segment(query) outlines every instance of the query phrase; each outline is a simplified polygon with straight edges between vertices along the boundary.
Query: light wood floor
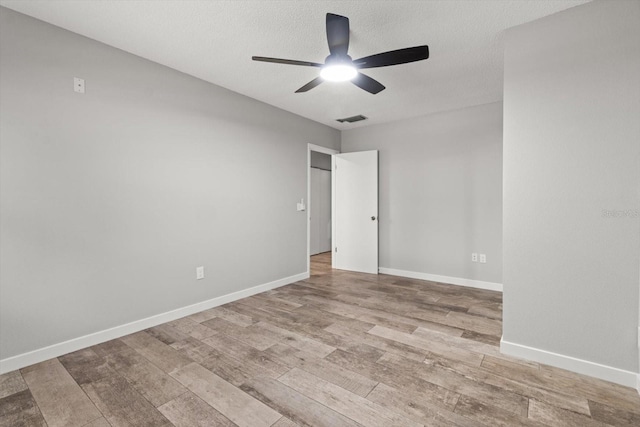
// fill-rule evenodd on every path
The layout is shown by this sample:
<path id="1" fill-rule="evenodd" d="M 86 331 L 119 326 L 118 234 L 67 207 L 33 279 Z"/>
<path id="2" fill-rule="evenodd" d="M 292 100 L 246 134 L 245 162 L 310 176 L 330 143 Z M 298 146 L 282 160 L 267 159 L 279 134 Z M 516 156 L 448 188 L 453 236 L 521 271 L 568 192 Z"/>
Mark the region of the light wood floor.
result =
<path id="1" fill-rule="evenodd" d="M 312 278 L 0 376 L 0 426 L 44 425 L 53 426 L 284 426 L 518 426 L 591 426 L 614 425 L 640 426 L 640 398 L 635 390 L 557 369 L 500 355 L 498 343 L 501 332 L 501 293 L 381 275 L 377 276 L 330 270 L 330 253 L 312 258 Z"/>

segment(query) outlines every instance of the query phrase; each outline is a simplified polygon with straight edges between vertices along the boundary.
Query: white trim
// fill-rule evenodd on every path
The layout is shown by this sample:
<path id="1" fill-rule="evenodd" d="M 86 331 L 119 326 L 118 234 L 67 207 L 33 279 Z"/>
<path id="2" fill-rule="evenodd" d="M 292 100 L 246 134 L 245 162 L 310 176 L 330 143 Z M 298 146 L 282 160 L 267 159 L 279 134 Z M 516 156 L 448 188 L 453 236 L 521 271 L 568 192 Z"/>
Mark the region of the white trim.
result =
<path id="1" fill-rule="evenodd" d="M 637 377 L 636 388 L 639 394 L 640 394 L 640 374 L 637 374 Z"/>
<path id="2" fill-rule="evenodd" d="M 475 288 L 503 292 L 503 285 L 499 283 L 488 282 L 470 279 L 445 276 L 431 274 L 418 272 L 408 271 L 383 267 L 379 267 L 379 273 L 404 277 L 437 282 L 462 286 Z"/>
<path id="3" fill-rule="evenodd" d="M 160 324 L 168 322 L 221 305 L 305 279 L 309 277 L 308 272 L 299 274 L 249 288 L 156 315 L 66 341 L 15 356 L 0 360 L 0 374 L 12 371 L 75 351 L 117 338 L 143 330 Z"/>
<path id="4" fill-rule="evenodd" d="M 509 342 L 501 339 L 500 349 L 502 353 L 508 355 L 526 359 L 597 378 L 615 383 L 632 388 L 638 386 L 638 374 L 633 372 L 620 369 L 552 352 L 519 344 Z"/>
<path id="5" fill-rule="evenodd" d="M 310 243 L 311 199 L 311 151 L 313 151 L 331 155 L 340 153 L 340 151 L 309 143 L 308 142 L 307 157 L 307 201 L 306 205 L 307 215 L 307 274 L 310 275 Z M 333 176 L 333 159 L 332 161 L 332 178 Z M 332 225 L 333 223 L 333 212 L 332 214 Z M 332 228 L 332 234 L 333 232 L 333 225 Z M 332 189 L 332 195 L 334 190 Z"/>

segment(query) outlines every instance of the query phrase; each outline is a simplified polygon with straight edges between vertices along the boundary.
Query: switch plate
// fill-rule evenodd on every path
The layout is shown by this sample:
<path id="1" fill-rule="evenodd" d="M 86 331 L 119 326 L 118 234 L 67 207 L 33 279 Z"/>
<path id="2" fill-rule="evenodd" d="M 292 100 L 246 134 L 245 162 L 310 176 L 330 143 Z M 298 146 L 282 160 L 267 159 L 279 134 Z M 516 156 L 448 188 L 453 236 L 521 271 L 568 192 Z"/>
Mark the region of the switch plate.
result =
<path id="1" fill-rule="evenodd" d="M 74 91 L 78 93 L 84 94 L 85 92 L 85 80 L 81 78 L 75 77 L 74 78 Z"/>
<path id="2" fill-rule="evenodd" d="M 301 199 L 301 201 L 297 203 L 297 211 L 305 211 L 306 207 L 304 201 L 304 199 Z"/>
<path id="3" fill-rule="evenodd" d="M 476 253 L 472 253 L 471 258 L 472 262 L 478 262 L 478 254 Z"/>
<path id="4" fill-rule="evenodd" d="M 486 255 L 487 254 L 479 254 L 479 262 L 481 263 L 485 263 L 487 262 Z"/>
<path id="5" fill-rule="evenodd" d="M 199 280 L 204 279 L 205 275 L 204 274 L 204 267 L 202 266 L 196 268 L 196 279 Z"/>

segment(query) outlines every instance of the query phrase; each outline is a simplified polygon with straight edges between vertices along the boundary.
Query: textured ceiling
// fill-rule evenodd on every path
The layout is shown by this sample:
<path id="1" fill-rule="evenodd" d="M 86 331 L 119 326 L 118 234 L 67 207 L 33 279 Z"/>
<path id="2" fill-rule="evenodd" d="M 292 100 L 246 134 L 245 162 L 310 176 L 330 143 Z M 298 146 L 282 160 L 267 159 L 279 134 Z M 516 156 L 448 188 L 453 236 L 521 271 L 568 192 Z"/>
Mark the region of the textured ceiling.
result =
<path id="1" fill-rule="evenodd" d="M 503 36 L 505 29 L 584 3 L 589 0 L 539 0 L 343 1 L 194 1 L 92 0 L 80 1 L 0 0 L 1 5 L 110 45 L 338 129 L 347 129 L 502 100 Z M 317 76 L 318 69 L 256 62 L 250 56 L 255 55 L 323 62 L 328 53 L 324 24 L 327 11 L 350 17 L 351 32 L 350 55 L 356 58 L 384 51 L 424 44 L 430 45 L 430 59 L 410 64 L 367 70 L 366 74 L 380 81 L 387 89 L 373 96 L 349 83 L 325 83 L 307 93 L 295 94 L 295 90 Z M 335 119 L 358 114 L 369 117 L 368 121 L 352 124 L 340 124 Z"/>

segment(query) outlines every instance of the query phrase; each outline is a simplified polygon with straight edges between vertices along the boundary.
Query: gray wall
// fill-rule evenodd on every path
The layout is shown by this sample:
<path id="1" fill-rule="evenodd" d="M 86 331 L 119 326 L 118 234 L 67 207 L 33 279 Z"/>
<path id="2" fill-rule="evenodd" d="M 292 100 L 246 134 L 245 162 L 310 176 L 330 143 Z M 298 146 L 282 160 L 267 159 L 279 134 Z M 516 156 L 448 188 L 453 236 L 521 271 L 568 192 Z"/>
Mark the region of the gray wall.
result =
<path id="1" fill-rule="evenodd" d="M 342 132 L 342 152 L 378 149 L 379 153 L 379 265 L 383 267 L 414 272 L 501 283 L 502 261 L 501 232 L 502 184 L 502 103 L 495 103 Z M 487 253 L 487 264 L 471 263 L 471 252 Z"/>
<path id="2" fill-rule="evenodd" d="M 640 243 L 640 153 L 640 1 L 605 1 L 589 3 L 509 30 L 506 35 L 504 119 L 504 340 L 629 371 L 638 371 L 637 335 Z M 602 213 L 606 210 L 630 211 L 628 216 L 618 212 L 611 218 Z"/>
<path id="3" fill-rule="evenodd" d="M 331 155 L 314 151 L 309 152 L 311 156 L 310 160 L 311 166 L 312 167 L 325 170 L 331 170 Z"/>
<path id="4" fill-rule="evenodd" d="M 8 357 L 250 287 L 306 272 L 306 212 L 296 212 L 296 202 L 306 197 L 307 143 L 340 148 L 340 132 L 34 19 L 0 7 L 0 89 L 1 193 L 0 360 Z M 73 76 L 86 78 L 86 95 L 73 93 Z M 195 267 L 205 265 L 206 279 L 195 281 Z"/>

